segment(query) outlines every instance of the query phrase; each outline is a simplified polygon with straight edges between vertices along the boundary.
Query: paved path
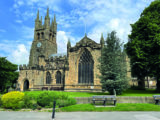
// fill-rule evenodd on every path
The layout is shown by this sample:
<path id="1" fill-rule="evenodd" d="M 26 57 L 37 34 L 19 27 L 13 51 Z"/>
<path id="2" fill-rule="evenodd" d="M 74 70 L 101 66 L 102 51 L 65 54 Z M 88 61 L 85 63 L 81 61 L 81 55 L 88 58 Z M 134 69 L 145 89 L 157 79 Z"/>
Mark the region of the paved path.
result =
<path id="1" fill-rule="evenodd" d="M 55 120 L 160 120 L 160 112 L 58 112 L 57 114 L 56 112 L 56 116 Z M 52 120 L 51 118 L 51 114 L 53 113 L 45 112 L 7 112 L 1 111 L 0 114 L 0 120 Z"/>

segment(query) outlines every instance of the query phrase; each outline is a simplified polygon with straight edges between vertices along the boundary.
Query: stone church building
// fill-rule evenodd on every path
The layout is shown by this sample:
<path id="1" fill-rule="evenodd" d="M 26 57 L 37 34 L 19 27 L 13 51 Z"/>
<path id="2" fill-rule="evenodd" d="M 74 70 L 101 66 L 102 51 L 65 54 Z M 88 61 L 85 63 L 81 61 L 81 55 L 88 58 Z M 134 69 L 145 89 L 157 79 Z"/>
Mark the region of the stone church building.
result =
<path id="1" fill-rule="evenodd" d="M 49 9 L 47 9 L 47 15 L 46 13 L 44 24 L 42 24 L 42 16 L 39 20 L 39 12 L 38 10 L 37 17 L 35 20 L 34 39 L 31 47 L 29 61 L 29 65 L 20 65 L 19 68 L 20 72 L 18 80 L 18 86 L 21 91 L 29 89 L 32 90 L 53 90 L 76 91 L 101 91 L 101 85 L 100 80 L 98 76 L 100 73 L 98 67 L 97 67 L 99 63 L 98 59 L 101 55 L 101 49 L 104 44 L 104 40 L 102 35 L 100 39 L 100 43 L 97 43 L 89 38 L 85 35 L 75 46 L 71 46 L 70 40 L 67 44 L 67 54 L 57 54 L 57 44 L 56 40 L 57 34 L 57 25 L 55 15 L 50 24 Z"/>

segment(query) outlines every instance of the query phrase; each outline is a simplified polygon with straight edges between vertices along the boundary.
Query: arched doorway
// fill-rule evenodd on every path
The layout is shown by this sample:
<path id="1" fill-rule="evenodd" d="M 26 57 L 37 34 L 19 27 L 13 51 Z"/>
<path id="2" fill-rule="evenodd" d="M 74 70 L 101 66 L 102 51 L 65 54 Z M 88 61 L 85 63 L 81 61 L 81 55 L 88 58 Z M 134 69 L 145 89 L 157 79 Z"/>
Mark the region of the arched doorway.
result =
<path id="1" fill-rule="evenodd" d="M 94 82 L 93 70 L 94 62 L 92 58 L 92 56 L 90 52 L 86 49 L 85 49 L 81 56 L 79 60 L 78 69 L 78 83 L 87 84 L 93 84 Z"/>
<path id="2" fill-rule="evenodd" d="M 29 88 L 29 81 L 27 80 L 24 81 L 23 91 L 27 91 Z"/>
<path id="3" fill-rule="evenodd" d="M 57 71 L 56 78 L 56 84 L 61 84 L 62 83 L 61 80 L 61 72 L 59 71 Z"/>

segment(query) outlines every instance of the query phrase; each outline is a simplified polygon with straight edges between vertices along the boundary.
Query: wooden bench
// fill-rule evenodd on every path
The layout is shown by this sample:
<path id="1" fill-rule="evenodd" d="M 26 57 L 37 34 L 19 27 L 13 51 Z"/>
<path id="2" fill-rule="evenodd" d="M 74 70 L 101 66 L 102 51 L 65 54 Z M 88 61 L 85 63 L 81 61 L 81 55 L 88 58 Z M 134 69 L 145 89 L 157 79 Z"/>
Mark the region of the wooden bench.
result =
<path id="1" fill-rule="evenodd" d="M 155 99 L 155 104 L 158 105 L 159 105 L 160 97 L 160 95 L 153 95 L 154 101 Z"/>
<path id="2" fill-rule="evenodd" d="M 48 90 L 48 87 L 42 87 L 42 90 Z"/>
<path id="3" fill-rule="evenodd" d="M 56 91 L 60 90 L 63 90 L 62 87 L 51 87 L 50 90 L 58 90 Z"/>
<path id="4" fill-rule="evenodd" d="M 105 106 L 107 101 L 113 101 L 115 106 L 116 104 L 116 96 L 114 95 L 107 95 L 105 96 L 95 96 L 91 97 L 94 99 L 92 99 L 94 106 L 95 104 L 95 102 L 98 101 L 103 101 L 103 105 Z"/>

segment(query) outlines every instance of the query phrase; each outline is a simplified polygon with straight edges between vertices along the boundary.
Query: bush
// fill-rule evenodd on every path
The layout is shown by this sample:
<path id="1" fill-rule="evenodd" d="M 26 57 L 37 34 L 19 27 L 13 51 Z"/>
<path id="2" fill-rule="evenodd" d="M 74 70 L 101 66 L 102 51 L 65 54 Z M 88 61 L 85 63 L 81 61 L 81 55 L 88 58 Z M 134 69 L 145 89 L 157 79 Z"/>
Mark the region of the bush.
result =
<path id="1" fill-rule="evenodd" d="M 24 98 L 24 103 L 25 103 L 24 107 L 27 108 L 31 108 L 33 110 L 37 109 L 38 107 L 37 101 L 31 97 L 27 95 L 25 95 Z"/>
<path id="2" fill-rule="evenodd" d="M 2 104 L 4 108 L 8 108 L 15 109 L 21 108 L 23 106 L 23 102 L 20 102 L 24 100 L 24 93 L 16 91 L 12 91 L 12 92 L 7 93 L 2 96 Z"/>
<path id="3" fill-rule="evenodd" d="M 17 108 L 20 108 L 18 109 L 23 108 L 24 108 L 25 104 L 24 101 L 19 101 L 18 104 Z"/>
<path id="4" fill-rule="evenodd" d="M 114 94 L 113 90 L 115 89 L 117 95 L 123 94 L 122 93 L 128 86 L 128 82 L 124 80 L 118 80 L 114 81 L 112 80 L 108 80 L 104 83 L 106 84 L 106 89 L 112 96 Z"/>
<path id="5" fill-rule="evenodd" d="M 38 105 L 36 101 L 32 100 L 31 104 L 32 103 L 31 109 L 34 110 L 38 108 Z"/>
<path id="6" fill-rule="evenodd" d="M 53 102 L 53 99 L 57 98 L 52 95 L 48 93 L 50 92 L 44 92 L 42 93 L 38 96 L 37 101 L 38 105 L 43 106 L 41 107 L 50 106 L 50 103 Z M 51 107 L 52 107 L 52 106 L 51 105 Z"/>
<path id="7" fill-rule="evenodd" d="M 37 106 L 37 109 L 40 110 L 43 108 L 41 106 Z"/>
<path id="8" fill-rule="evenodd" d="M 53 101 L 56 101 L 56 105 L 59 106 L 67 106 L 71 105 L 76 104 L 76 100 L 73 98 L 69 98 L 68 95 L 62 92 L 50 92 L 46 91 L 44 92 L 38 95 L 40 96 L 37 97 L 37 101 L 38 105 L 46 108 L 52 108 L 53 106 Z"/>

